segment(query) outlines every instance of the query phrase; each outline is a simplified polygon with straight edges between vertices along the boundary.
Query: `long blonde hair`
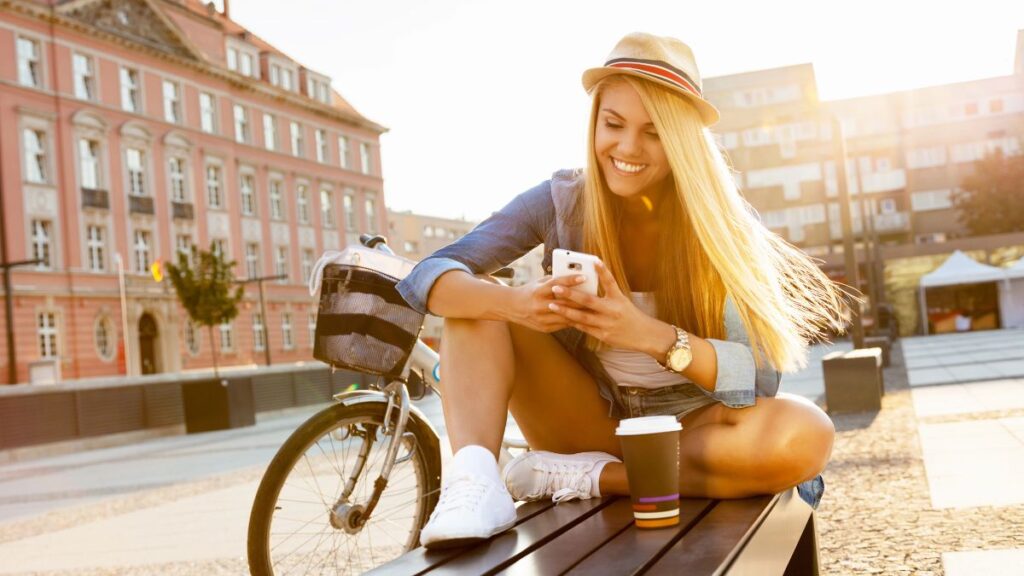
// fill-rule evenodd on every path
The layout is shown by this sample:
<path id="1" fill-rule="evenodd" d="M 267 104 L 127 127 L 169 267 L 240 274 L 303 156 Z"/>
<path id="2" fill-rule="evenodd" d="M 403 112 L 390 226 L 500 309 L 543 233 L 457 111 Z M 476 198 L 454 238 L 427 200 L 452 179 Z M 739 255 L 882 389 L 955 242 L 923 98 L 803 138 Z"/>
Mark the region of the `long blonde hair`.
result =
<path id="1" fill-rule="evenodd" d="M 725 157 L 696 110 L 683 97 L 655 83 L 623 75 L 613 75 L 600 82 L 593 90 L 583 197 L 583 249 L 601 257 L 625 293 L 631 293 L 622 258 L 618 227 L 620 211 L 600 172 L 594 141 L 600 101 L 604 87 L 624 81 L 635 89 L 656 128 L 670 166 L 675 189 L 659 207 L 660 252 L 656 258 L 653 288 L 659 317 L 703 338 L 725 339 L 724 306 L 727 294 L 732 298 L 745 327 L 759 367 L 766 359 L 779 371 L 793 371 L 806 365 L 807 344 L 826 328 L 839 328 L 846 309 L 843 292 L 806 255 L 763 226 L 751 207 L 740 195 Z M 588 346 L 597 347 L 597 341 L 588 337 Z"/>

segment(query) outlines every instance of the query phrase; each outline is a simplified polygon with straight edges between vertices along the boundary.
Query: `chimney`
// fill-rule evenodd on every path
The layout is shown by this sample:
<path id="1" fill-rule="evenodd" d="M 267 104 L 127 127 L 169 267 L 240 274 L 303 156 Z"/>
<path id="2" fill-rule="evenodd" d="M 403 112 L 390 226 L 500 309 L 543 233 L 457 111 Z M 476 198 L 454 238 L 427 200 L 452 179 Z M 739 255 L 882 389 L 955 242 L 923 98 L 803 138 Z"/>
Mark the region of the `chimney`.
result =
<path id="1" fill-rule="evenodd" d="M 229 11 L 229 0 L 223 0 L 223 14 L 226 18 L 230 18 Z"/>

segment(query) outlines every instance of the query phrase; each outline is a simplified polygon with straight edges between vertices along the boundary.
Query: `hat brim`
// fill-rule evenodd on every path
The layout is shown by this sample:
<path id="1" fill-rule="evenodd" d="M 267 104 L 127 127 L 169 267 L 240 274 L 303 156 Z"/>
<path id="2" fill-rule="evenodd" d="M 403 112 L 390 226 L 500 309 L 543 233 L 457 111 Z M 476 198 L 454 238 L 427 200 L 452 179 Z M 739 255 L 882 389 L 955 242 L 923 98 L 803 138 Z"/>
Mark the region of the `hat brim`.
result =
<path id="1" fill-rule="evenodd" d="M 720 118 L 719 111 L 707 101 L 690 93 L 671 83 L 653 76 L 637 71 L 628 69 L 607 67 L 599 67 L 585 70 L 582 77 L 583 86 L 588 94 L 600 80 L 612 75 L 628 75 L 659 84 L 672 90 L 692 103 L 701 116 L 704 126 L 709 127 L 717 123 Z"/>

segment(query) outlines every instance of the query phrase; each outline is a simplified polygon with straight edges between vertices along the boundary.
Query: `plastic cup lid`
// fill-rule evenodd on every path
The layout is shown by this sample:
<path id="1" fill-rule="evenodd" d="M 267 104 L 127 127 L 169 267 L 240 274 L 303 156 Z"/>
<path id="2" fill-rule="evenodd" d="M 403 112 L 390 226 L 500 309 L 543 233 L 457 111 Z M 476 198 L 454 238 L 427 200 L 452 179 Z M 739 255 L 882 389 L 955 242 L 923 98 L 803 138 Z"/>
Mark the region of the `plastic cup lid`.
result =
<path id="1" fill-rule="evenodd" d="M 669 432 L 682 430 L 682 425 L 672 416 L 647 416 L 625 419 L 621 420 L 616 430 L 616 435 L 636 435 Z"/>

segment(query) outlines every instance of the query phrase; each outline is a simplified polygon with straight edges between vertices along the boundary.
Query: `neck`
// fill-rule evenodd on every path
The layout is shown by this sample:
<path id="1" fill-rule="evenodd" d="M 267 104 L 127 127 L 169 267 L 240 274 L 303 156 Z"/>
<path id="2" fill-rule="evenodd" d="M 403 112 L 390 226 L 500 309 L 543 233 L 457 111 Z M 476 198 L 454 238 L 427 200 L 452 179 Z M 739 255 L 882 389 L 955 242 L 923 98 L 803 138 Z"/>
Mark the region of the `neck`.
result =
<path id="1" fill-rule="evenodd" d="M 663 202 L 672 197 L 664 186 L 644 191 L 633 196 L 618 199 L 622 219 L 628 223 L 639 224 L 653 224 L 658 221 Z"/>

